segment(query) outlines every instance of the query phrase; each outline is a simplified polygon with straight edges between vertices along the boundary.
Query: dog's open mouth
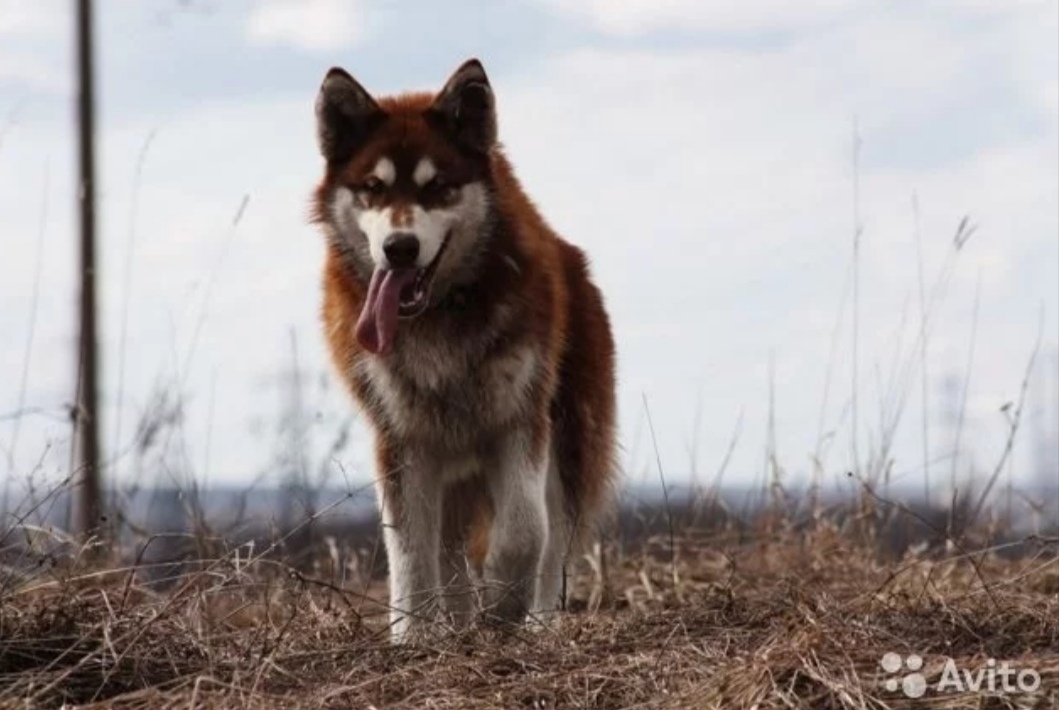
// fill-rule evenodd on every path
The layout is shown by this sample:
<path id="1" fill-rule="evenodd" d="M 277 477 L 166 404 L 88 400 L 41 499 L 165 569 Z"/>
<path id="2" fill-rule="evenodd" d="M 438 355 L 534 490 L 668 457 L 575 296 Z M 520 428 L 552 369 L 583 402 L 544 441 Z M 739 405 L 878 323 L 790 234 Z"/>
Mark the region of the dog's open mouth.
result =
<path id="1" fill-rule="evenodd" d="M 420 315 L 427 307 L 431 290 L 438 265 L 448 243 L 448 236 L 446 236 L 435 258 L 425 267 L 408 271 L 414 271 L 414 278 L 401 288 L 398 306 L 398 315 L 403 318 L 410 318 Z"/>
<path id="2" fill-rule="evenodd" d="M 371 353 L 386 353 L 392 345 L 399 318 L 412 318 L 423 313 L 429 304 L 431 291 L 438 266 L 449 242 L 451 233 L 446 235 L 435 257 L 426 267 L 399 269 L 376 269 L 373 273 L 356 328 L 356 336 L 361 346 Z"/>

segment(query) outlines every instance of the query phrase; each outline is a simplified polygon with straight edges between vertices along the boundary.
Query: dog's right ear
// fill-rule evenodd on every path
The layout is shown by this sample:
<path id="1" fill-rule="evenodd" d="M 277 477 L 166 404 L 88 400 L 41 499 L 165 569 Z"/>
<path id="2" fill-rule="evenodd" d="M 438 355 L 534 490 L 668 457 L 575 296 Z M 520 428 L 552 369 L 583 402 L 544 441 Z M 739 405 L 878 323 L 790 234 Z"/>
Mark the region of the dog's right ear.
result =
<path id="1" fill-rule="evenodd" d="M 435 98 L 432 109 L 435 115 L 440 116 L 444 126 L 457 141 L 477 152 L 488 153 L 497 140 L 497 124 L 494 94 L 481 62 L 475 58 L 467 60 L 455 71 Z"/>
<path id="2" fill-rule="evenodd" d="M 362 143 L 367 136 L 383 119 L 384 113 L 372 96 L 346 71 L 338 67 L 333 67 L 327 73 L 321 85 L 315 104 L 318 146 L 323 157 L 330 162 L 342 161 L 350 157 Z"/>

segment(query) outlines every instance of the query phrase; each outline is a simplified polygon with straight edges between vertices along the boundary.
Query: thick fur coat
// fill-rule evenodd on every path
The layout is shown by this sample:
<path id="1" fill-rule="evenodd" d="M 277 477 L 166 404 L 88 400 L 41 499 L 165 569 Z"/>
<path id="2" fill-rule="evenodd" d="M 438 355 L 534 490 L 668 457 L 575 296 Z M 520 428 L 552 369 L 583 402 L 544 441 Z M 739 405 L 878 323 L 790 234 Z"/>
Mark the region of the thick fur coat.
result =
<path id="1" fill-rule="evenodd" d="M 326 167 L 313 199 L 314 219 L 328 239 L 323 276 L 323 326 L 333 363 L 366 416 L 375 440 L 377 486 L 389 569 L 392 636 L 401 641 L 450 623 L 463 624 L 479 613 L 510 623 L 545 616 L 561 608 L 564 567 L 606 511 L 615 478 L 615 349 L 603 297 L 591 277 L 585 253 L 553 232 L 521 187 L 500 144 L 494 94 L 481 63 L 470 59 L 436 92 L 373 98 L 349 73 L 335 67 L 325 76 L 316 103 L 318 142 Z"/>

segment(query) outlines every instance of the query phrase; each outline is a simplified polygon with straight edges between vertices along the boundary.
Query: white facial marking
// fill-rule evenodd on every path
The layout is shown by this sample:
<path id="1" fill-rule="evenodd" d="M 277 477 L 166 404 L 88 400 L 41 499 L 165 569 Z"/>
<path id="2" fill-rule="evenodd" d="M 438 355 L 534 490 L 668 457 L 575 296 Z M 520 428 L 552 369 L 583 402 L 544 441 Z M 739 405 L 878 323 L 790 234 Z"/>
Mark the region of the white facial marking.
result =
<path id="1" fill-rule="evenodd" d="M 474 240 L 486 215 L 487 201 L 483 186 L 479 183 L 469 183 L 461 188 L 454 203 L 445 207 L 426 210 L 417 204 L 412 206 L 410 220 L 395 224 L 393 207 L 360 209 L 352 191 L 344 187 L 336 188 L 331 207 L 332 217 L 343 239 L 350 243 L 366 236 L 371 257 L 376 265 L 387 267 L 383 244 L 386 238 L 395 231 L 413 232 L 421 242 L 417 268 L 424 268 L 434 261 L 446 236 L 451 233 L 457 251 L 462 251 Z M 387 158 L 381 158 L 372 172 L 381 180 L 395 178 L 393 163 Z M 416 172 L 426 169 L 422 160 Z"/>
<path id="2" fill-rule="evenodd" d="M 356 223 L 360 230 L 367 236 L 371 256 L 376 265 L 387 263 L 383 249 L 383 244 L 386 237 L 394 231 L 392 221 L 391 208 L 386 207 L 379 209 L 366 209 L 356 213 Z"/>
<path id="3" fill-rule="evenodd" d="M 386 157 L 382 157 L 378 161 L 375 166 L 372 174 L 388 186 L 393 185 L 396 177 L 396 169 L 392 160 Z"/>
<path id="4" fill-rule="evenodd" d="M 448 214 L 446 228 L 442 235 L 451 231 L 452 253 L 465 255 L 478 239 L 479 233 L 488 211 L 488 205 L 484 185 L 479 182 L 470 182 L 459 188 L 457 201 L 443 210 L 435 210 L 431 212 L 444 212 Z M 446 259 L 447 264 L 439 266 L 439 278 L 445 278 L 459 263 L 459 259 Z"/>
<path id="5" fill-rule="evenodd" d="M 331 208 L 333 219 L 343 237 L 347 239 L 356 226 L 355 203 L 354 193 L 349 189 L 342 186 L 336 189 Z"/>
<path id="6" fill-rule="evenodd" d="M 422 186 L 426 184 L 436 176 L 437 172 L 436 168 L 432 161 L 428 158 L 422 158 L 417 165 L 413 174 L 413 179 L 418 186 Z"/>
<path id="7" fill-rule="evenodd" d="M 418 264 L 421 268 L 430 264 L 438 254 L 447 234 L 460 217 L 456 209 L 440 209 L 425 210 L 418 205 L 413 205 L 411 230 L 419 238 L 420 246 Z"/>

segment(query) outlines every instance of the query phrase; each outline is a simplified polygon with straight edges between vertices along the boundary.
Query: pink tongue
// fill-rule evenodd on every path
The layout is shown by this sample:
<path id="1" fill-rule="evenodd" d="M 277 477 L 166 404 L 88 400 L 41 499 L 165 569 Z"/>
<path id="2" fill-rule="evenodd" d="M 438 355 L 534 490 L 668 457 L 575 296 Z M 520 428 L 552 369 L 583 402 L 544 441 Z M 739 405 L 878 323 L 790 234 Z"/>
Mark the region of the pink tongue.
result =
<path id="1" fill-rule="evenodd" d="M 402 269 L 398 270 L 376 269 L 373 273 L 369 287 L 356 328 L 356 336 L 362 347 L 375 354 L 387 352 L 392 345 L 397 327 L 398 312 L 401 290 L 415 279 L 416 269 Z"/>

